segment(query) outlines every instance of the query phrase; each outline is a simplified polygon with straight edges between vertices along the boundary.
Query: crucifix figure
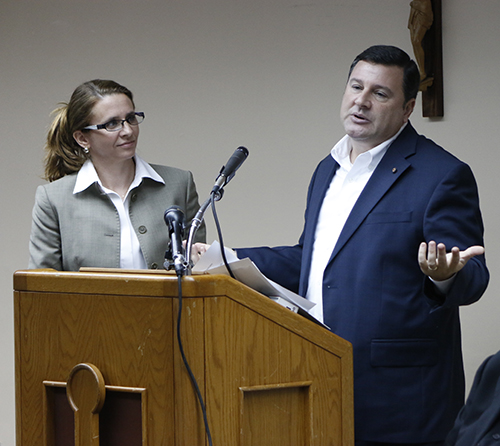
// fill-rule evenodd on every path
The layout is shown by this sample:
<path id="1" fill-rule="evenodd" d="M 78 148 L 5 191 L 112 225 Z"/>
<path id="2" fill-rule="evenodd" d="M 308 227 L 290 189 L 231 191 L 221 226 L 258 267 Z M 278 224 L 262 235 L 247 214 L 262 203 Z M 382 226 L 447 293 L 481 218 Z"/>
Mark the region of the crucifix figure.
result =
<path id="1" fill-rule="evenodd" d="M 426 33 L 430 28 L 434 19 L 431 0 L 413 0 L 409 3 L 411 9 L 408 24 L 412 44 L 417 64 L 419 68 L 421 81 L 420 88 L 421 91 L 426 91 L 428 87 L 432 85 L 434 78 L 427 75 L 425 64 L 425 52 L 422 43 L 424 37 Z"/>

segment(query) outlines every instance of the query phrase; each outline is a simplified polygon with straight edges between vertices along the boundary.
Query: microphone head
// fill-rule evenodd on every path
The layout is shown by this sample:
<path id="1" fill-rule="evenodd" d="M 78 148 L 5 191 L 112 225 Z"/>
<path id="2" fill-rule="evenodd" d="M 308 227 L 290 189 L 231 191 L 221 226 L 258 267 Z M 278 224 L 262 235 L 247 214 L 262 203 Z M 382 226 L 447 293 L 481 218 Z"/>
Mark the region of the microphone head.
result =
<path id="1" fill-rule="evenodd" d="M 236 151 L 241 152 L 244 156 L 246 158 L 248 156 L 249 152 L 247 148 L 243 146 L 239 146 L 236 150 Z"/>
<path id="2" fill-rule="evenodd" d="M 184 229 L 184 225 L 185 219 L 183 210 L 179 206 L 173 205 L 166 210 L 164 214 L 164 219 L 170 231 L 172 230 L 172 225 L 176 224 L 180 226 L 180 228 Z"/>
<path id="3" fill-rule="evenodd" d="M 239 146 L 235 151 L 226 164 L 222 168 L 214 186 L 212 189 L 211 194 L 214 194 L 220 198 L 222 189 L 234 176 L 236 172 L 241 165 L 247 157 L 249 152 L 244 146 Z"/>
<path id="4" fill-rule="evenodd" d="M 227 184 L 234 176 L 236 172 L 246 159 L 249 153 L 248 149 L 240 145 L 235 151 L 222 170 L 222 174 L 226 177 L 225 183 Z"/>

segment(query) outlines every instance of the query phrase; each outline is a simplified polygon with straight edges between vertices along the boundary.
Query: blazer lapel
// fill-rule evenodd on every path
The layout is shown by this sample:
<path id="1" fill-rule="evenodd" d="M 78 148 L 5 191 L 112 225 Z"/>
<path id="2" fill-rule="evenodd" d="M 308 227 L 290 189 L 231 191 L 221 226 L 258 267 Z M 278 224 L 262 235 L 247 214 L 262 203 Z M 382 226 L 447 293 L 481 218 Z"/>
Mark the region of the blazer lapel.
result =
<path id="1" fill-rule="evenodd" d="M 303 233 L 301 237 L 301 242 L 303 246 L 303 253 L 301 267 L 301 275 L 299 289 L 299 294 L 303 296 L 307 288 L 316 228 L 319 215 L 324 198 L 334 175 L 339 166 L 337 162 L 329 155 L 320 163 L 313 177 L 308 194 L 308 203 L 306 213 L 306 222 Z"/>
<path id="2" fill-rule="evenodd" d="M 308 203 L 307 216 L 308 220 L 304 235 L 304 245 L 311 244 L 314 242 L 314 238 L 319 215 L 325 195 L 329 188 L 334 175 L 339 166 L 335 160 L 329 155 L 320 165 L 315 176 L 314 183 L 309 191 L 310 199 Z"/>
<path id="3" fill-rule="evenodd" d="M 372 176 L 363 190 L 353 208 L 347 220 L 336 244 L 329 262 L 331 262 L 341 250 L 356 231 L 374 207 L 410 165 L 410 162 L 406 159 L 415 153 L 416 140 L 418 136 L 416 132 L 409 123 L 401 134 L 391 145 L 375 170 Z"/>

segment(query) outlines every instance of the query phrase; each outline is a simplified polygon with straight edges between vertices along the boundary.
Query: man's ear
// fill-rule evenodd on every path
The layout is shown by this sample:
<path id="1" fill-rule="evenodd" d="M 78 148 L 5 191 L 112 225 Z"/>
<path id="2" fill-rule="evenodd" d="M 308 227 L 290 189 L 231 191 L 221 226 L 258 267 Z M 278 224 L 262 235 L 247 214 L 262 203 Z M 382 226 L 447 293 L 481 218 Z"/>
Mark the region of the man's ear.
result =
<path id="1" fill-rule="evenodd" d="M 88 148 L 90 144 L 86 134 L 80 130 L 78 130 L 73 133 L 73 137 L 78 144 L 83 148 Z"/>
<path id="2" fill-rule="evenodd" d="M 409 118 L 413 111 L 416 104 L 416 99 L 414 98 L 412 98 L 405 104 L 404 109 L 404 122 L 406 123 L 409 119 Z"/>

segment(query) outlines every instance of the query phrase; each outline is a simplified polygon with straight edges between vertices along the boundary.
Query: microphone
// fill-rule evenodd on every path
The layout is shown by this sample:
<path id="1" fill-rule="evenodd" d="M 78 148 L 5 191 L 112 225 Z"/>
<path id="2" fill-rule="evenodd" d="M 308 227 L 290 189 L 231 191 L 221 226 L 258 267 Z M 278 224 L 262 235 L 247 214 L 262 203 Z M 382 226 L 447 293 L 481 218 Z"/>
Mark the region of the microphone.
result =
<path id="1" fill-rule="evenodd" d="M 215 184 L 212 189 L 211 194 L 216 194 L 220 193 L 221 189 L 233 178 L 238 168 L 240 167 L 247 157 L 249 153 L 248 149 L 240 145 L 235 151 L 228 161 L 226 165 L 222 167 L 219 175 L 216 180 Z"/>
<path id="2" fill-rule="evenodd" d="M 184 272 L 184 266 L 185 262 L 184 249 L 182 244 L 182 240 L 184 233 L 184 214 L 181 208 L 174 205 L 169 208 L 165 211 L 164 218 L 166 224 L 168 228 L 170 239 L 169 258 L 173 263 L 173 265 L 177 274 L 182 276 Z M 168 270 L 172 265 L 170 261 Z"/>

